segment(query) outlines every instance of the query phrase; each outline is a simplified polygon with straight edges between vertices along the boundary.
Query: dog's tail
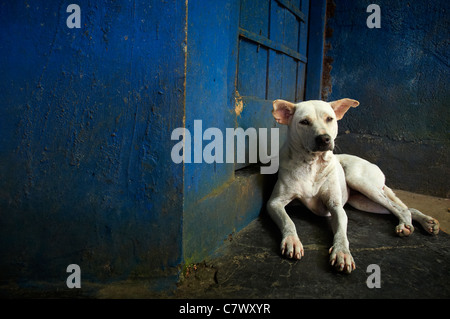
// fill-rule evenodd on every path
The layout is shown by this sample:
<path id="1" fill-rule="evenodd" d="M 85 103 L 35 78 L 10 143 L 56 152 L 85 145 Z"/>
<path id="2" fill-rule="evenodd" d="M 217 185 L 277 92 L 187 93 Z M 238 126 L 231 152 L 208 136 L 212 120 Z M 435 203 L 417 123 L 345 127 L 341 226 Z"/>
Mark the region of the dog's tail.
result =
<path id="1" fill-rule="evenodd" d="M 405 209 L 409 209 L 408 208 L 395 194 L 389 187 L 385 186 L 384 186 L 383 190 L 385 194 L 390 200 L 394 202 L 400 206 Z"/>

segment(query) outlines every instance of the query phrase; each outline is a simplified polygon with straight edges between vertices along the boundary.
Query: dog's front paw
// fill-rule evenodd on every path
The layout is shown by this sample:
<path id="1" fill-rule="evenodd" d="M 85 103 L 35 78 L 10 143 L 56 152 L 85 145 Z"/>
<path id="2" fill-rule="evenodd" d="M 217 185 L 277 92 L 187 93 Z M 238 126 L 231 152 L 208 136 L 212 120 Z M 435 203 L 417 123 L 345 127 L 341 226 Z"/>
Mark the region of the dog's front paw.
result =
<path id="1" fill-rule="evenodd" d="M 287 258 L 291 258 L 299 260 L 300 258 L 304 256 L 304 252 L 302 243 L 297 235 L 288 235 L 283 238 L 281 245 L 281 254 L 286 256 Z"/>
<path id="2" fill-rule="evenodd" d="M 355 263 L 351 254 L 350 253 L 349 249 L 343 247 L 339 248 L 339 246 L 332 246 L 329 251 L 330 255 L 330 261 L 331 265 L 336 267 L 335 268 L 339 271 L 344 271 L 347 273 L 351 273 L 352 270 L 356 269 Z"/>

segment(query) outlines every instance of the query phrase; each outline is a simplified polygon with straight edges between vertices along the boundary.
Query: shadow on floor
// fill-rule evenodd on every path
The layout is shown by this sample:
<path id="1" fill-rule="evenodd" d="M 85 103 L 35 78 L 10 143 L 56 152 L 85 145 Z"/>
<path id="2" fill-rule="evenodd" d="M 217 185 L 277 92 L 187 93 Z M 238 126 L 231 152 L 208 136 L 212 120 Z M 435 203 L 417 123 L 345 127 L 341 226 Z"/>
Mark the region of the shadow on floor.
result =
<path id="1" fill-rule="evenodd" d="M 65 289 L 48 286 L 43 283 L 20 285 L 16 283 L 0 288 L 0 297 L 5 298 L 162 298 L 178 299 L 209 298 L 213 299 L 230 298 L 280 299 L 303 298 L 450 298 L 450 235 L 442 231 L 436 236 L 429 235 L 420 226 L 415 224 L 415 232 L 409 237 L 401 238 L 395 235 L 394 229 L 398 222 L 394 215 L 380 215 L 361 212 L 346 206 L 348 217 L 348 238 L 357 269 L 349 275 L 336 272 L 329 264 L 328 250 L 331 245 L 333 236 L 328 218 L 316 216 L 301 205 L 286 208 L 295 223 L 305 251 L 304 257 L 298 261 L 292 261 L 281 257 L 279 250 L 281 235 L 275 225 L 265 212 L 237 234 L 230 236 L 225 244 L 209 259 L 201 263 L 186 268 L 179 283 L 174 278 L 169 285 L 165 279 L 163 289 L 159 281 L 134 280 L 102 284 L 83 283 L 82 289 Z M 378 265 L 380 270 L 380 288 L 368 288 L 367 283 L 368 278 L 372 273 L 367 271 L 369 265 Z"/>
<path id="2" fill-rule="evenodd" d="M 294 222 L 305 250 L 305 256 L 299 261 L 291 261 L 281 257 L 279 251 L 281 236 L 271 220 L 264 214 L 240 232 L 217 253 L 216 257 L 200 265 L 183 281 L 174 294 L 174 298 L 344 298 L 450 298 L 450 236 L 442 231 L 436 236 L 428 235 L 419 225 L 415 225 L 415 231 L 410 237 L 400 238 L 393 233 L 398 220 L 392 215 L 380 215 L 365 213 L 346 207 L 349 220 L 348 235 L 351 250 L 357 269 L 349 275 L 338 273 L 328 264 L 328 250 L 332 242 L 332 233 L 328 218 L 316 216 L 302 207 L 292 207 L 287 210 Z M 380 268 L 381 288 L 368 289 L 367 280 L 374 270 L 367 272 L 368 265 L 377 264 Z"/>

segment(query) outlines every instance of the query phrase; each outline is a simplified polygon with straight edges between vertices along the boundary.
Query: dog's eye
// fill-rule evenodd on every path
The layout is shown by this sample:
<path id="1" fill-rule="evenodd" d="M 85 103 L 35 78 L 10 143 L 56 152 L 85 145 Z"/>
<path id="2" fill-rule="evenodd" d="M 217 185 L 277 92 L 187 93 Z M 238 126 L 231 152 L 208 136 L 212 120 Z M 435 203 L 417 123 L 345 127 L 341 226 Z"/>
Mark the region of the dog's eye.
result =
<path id="1" fill-rule="evenodd" d="M 310 125 L 310 121 L 307 119 L 303 119 L 305 120 L 301 120 L 299 123 L 303 125 Z"/>
<path id="2" fill-rule="evenodd" d="M 327 121 L 328 123 L 333 121 L 335 119 L 332 117 L 327 117 L 326 119 L 326 123 Z"/>

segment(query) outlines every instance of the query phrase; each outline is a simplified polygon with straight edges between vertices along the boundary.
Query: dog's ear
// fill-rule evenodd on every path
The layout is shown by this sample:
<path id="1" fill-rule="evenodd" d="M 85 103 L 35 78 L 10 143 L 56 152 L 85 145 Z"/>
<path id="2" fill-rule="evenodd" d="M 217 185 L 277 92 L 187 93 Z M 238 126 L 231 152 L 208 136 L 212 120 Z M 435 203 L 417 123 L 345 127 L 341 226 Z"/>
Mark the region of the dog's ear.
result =
<path id="1" fill-rule="evenodd" d="M 275 100 L 273 103 L 273 108 L 272 113 L 275 119 L 278 123 L 287 125 L 295 112 L 295 104 L 287 101 L 281 100 Z"/>
<path id="2" fill-rule="evenodd" d="M 336 115 L 338 120 L 342 119 L 345 113 L 347 112 L 350 107 L 357 107 L 359 104 L 359 102 L 355 100 L 347 98 L 346 98 L 331 102 L 330 103 L 330 104 L 334 111 Z"/>

